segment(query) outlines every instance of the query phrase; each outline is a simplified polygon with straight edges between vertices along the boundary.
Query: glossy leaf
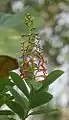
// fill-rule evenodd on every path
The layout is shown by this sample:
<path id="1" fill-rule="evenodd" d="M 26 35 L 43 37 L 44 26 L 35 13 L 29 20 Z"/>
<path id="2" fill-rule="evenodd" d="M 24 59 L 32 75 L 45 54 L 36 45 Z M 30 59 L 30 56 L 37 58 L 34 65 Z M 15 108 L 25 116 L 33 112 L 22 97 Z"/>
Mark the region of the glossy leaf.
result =
<path id="1" fill-rule="evenodd" d="M 40 93 L 36 93 L 33 97 L 30 104 L 30 108 L 38 107 L 38 106 L 48 103 L 53 97 L 50 93 L 46 92 L 38 92 Z"/>
<path id="2" fill-rule="evenodd" d="M 16 102 L 17 102 L 25 109 L 27 109 L 29 105 L 29 103 L 27 99 L 23 96 L 20 95 L 16 90 L 9 86 L 7 86 L 8 90 L 11 92 L 14 97 Z"/>
<path id="3" fill-rule="evenodd" d="M 45 78 L 46 79 L 42 82 L 42 86 L 39 91 L 41 91 L 45 89 L 45 88 L 51 84 L 64 73 L 62 70 L 56 70 L 52 72 Z"/>
<path id="4" fill-rule="evenodd" d="M 24 118 L 24 110 L 22 106 L 18 103 L 14 101 L 6 101 L 6 105 L 13 111 L 18 114 L 18 115 L 20 118 Z"/>
<path id="5" fill-rule="evenodd" d="M 29 93 L 26 85 L 24 81 L 25 80 L 22 80 L 20 76 L 14 72 L 10 72 L 11 77 L 15 84 L 15 86 L 16 84 L 18 88 L 24 93 L 27 98 L 29 98 Z"/>

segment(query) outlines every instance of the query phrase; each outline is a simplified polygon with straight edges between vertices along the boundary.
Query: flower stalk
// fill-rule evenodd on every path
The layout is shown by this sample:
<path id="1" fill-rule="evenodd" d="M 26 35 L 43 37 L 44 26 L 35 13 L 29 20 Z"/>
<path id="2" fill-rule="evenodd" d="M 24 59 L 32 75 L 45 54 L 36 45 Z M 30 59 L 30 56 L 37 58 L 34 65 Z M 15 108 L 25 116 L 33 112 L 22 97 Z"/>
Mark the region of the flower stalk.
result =
<path id="1" fill-rule="evenodd" d="M 33 18 L 32 18 L 30 13 L 28 13 L 25 18 L 25 24 L 28 28 L 28 34 L 26 34 L 22 35 L 21 46 L 21 52 L 22 56 L 19 58 L 23 60 L 22 61 L 20 64 L 20 74 L 23 79 L 32 79 L 36 80 L 38 77 L 42 77 L 43 79 L 45 78 L 47 73 L 46 74 L 46 70 L 47 70 L 45 66 L 45 62 L 44 58 L 43 51 L 40 46 L 39 39 L 40 38 L 38 34 L 36 32 L 35 34 L 35 29 L 34 25 Z M 22 39 L 26 39 L 24 40 Z M 26 40 L 27 39 L 27 42 Z"/>

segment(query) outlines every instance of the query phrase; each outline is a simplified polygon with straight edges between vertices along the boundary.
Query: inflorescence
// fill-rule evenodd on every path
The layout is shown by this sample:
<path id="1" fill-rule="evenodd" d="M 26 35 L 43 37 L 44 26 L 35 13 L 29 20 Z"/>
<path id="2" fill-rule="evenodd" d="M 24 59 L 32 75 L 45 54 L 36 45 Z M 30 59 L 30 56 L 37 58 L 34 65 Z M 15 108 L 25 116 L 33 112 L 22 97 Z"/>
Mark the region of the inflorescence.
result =
<path id="1" fill-rule="evenodd" d="M 40 38 L 39 37 L 37 33 L 35 33 L 35 29 L 33 21 L 33 18 L 32 18 L 30 13 L 28 13 L 25 18 L 25 24 L 28 28 L 28 34 L 24 34 L 22 35 L 21 44 L 21 54 L 22 54 L 20 58 L 20 76 L 24 79 L 37 79 L 41 77 L 44 79 L 45 78 L 47 74 L 46 72 L 45 61 L 43 56 L 43 52 L 41 51 L 43 51 L 40 46 L 39 41 Z"/>

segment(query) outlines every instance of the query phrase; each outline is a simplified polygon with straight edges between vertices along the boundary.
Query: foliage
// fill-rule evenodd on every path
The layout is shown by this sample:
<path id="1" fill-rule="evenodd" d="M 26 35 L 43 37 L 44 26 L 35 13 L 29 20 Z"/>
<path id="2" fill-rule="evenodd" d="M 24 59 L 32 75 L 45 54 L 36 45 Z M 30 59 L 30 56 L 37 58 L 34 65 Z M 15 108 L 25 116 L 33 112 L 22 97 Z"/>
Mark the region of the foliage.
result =
<path id="1" fill-rule="evenodd" d="M 46 103 L 46 105 L 52 100 L 53 96 L 53 95 L 48 92 L 49 85 L 53 82 L 64 73 L 62 70 L 56 70 L 52 72 L 48 75 L 47 74 L 45 65 L 45 61 L 44 59 L 42 50 L 39 44 L 39 37 L 37 33 L 36 32 L 33 21 L 33 18 L 28 12 L 27 15 L 25 18 L 25 22 L 24 22 L 28 29 L 28 32 L 24 33 L 21 37 L 22 37 L 21 46 L 21 54 L 19 54 L 17 59 L 18 63 L 19 64 L 14 67 L 16 67 L 19 65 L 19 69 L 20 75 L 14 72 L 10 72 L 10 70 L 7 70 L 11 73 L 9 73 L 9 77 L 7 76 L 1 76 L 0 79 L 0 107 L 5 104 L 10 108 L 10 110 L 6 109 L 7 110 L 0 110 L 0 115 L 2 119 L 15 120 L 11 117 L 14 117 L 14 115 L 18 115 L 20 119 L 25 120 L 28 116 L 32 115 L 41 114 L 45 114 L 45 113 L 49 115 L 53 112 L 58 111 L 57 109 L 51 110 L 50 111 L 46 108 L 42 108 L 41 110 L 38 110 L 39 107 L 45 105 Z M 38 78 L 41 78 L 41 80 L 38 81 Z M 39 76 L 39 73 L 43 73 L 41 74 Z M 23 39 L 24 37 L 24 41 Z M 37 41 L 37 45 L 36 43 Z M 9 92 L 11 93 L 8 93 Z"/>
<path id="2" fill-rule="evenodd" d="M 32 5 L 36 6 L 37 4 L 36 2 L 36 5 L 31 2 L 35 2 L 31 0 L 26 1 L 28 2 L 27 4 L 22 11 L 15 14 L 5 13 L 0 13 L 0 55 L 7 55 L 6 56 L 6 57 L 4 56 L 4 61 L 6 58 L 8 56 L 16 58 L 14 57 L 16 57 L 16 53 L 20 50 L 20 43 L 21 35 L 24 31 L 26 34 L 27 30 L 27 29 L 24 23 L 24 20 L 23 19 L 25 15 L 27 12 L 31 12 L 32 15 L 35 20 L 34 21 L 35 27 L 36 25 L 37 30 L 43 29 L 45 23 L 46 27 L 51 27 L 53 31 L 53 33 L 51 37 L 55 34 L 57 37 L 57 33 L 59 36 L 59 40 L 58 40 L 62 46 L 61 48 L 61 46 L 57 46 L 57 43 L 54 47 L 53 45 L 52 42 L 50 42 L 50 38 L 47 38 L 45 34 L 46 33 L 41 34 L 41 38 L 44 42 L 45 41 L 43 45 L 43 49 L 45 53 L 48 57 L 49 61 L 50 59 L 50 64 L 52 61 L 54 65 L 58 65 L 57 66 L 62 64 L 64 62 L 61 62 L 57 59 L 60 54 L 62 48 L 66 46 L 69 42 L 68 41 L 68 36 L 64 34 L 68 33 L 64 31 L 60 31 L 60 33 L 55 32 L 54 34 L 54 32 L 56 28 L 57 24 L 55 20 L 54 22 L 56 16 L 60 11 L 59 6 L 58 8 L 58 4 L 59 4 L 61 0 L 57 0 L 57 2 L 56 2 L 53 0 L 49 1 L 49 0 L 44 1 L 47 2 L 53 2 L 53 5 L 52 3 L 48 4 L 45 3 L 42 8 L 40 13 L 39 14 L 37 9 L 36 11 L 36 7 L 34 11 L 33 7 L 34 8 Z M 52 41 L 57 38 L 52 38 L 53 39 Z M 44 20 L 45 18 L 45 22 L 44 24 Z M 64 2 L 69 1 L 67 0 Z M 42 17 L 43 15 L 44 19 Z M 68 55 L 68 54 L 69 53 L 65 54 Z M 32 3 L 31 5 L 29 4 Z M 52 54 L 51 52 L 52 50 Z M 9 63 L 10 65 L 10 62 Z M 14 70 L 14 67 L 13 68 Z"/>
<path id="3" fill-rule="evenodd" d="M 10 85 L 12 84 L 5 84 L 4 89 L 1 90 L 0 94 L 3 94 L 0 97 L 0 105 L 1 107 L 4 103 L 5 104 L 12 110 L 2 110 L 0 111 L 0 115 L 6 115 L 4 116 L 10 115 L 14 115 L 16 113 L 20 118 L 24 120 L 25 119 L 29 116 L 31 115 L 42 114 L 51 114 L 51 112 L 56 112 L 54 111 L 58 112 L 58 109 L 50 110 L 50 111 L 46 109 L 48 108 L 43 108 L 39 110 L 38 109 L 34 110 L 33 108 L 38 107 L 44 104 L 47 104 L 53 97 L 50 93 L 46 91 L 46 88 L 51 84 L 51 80 L 54 82 L 55 80 L 63 74 L 63 71 L 59 70 L 57 70 L 53 72 L 48 75 L 47 77 L 51 79 L 45 79 L 47 78 L 44 79 L 46 80 L 41 83 L 42 85 L 37 91 L 31 84 L 31 88 L 30 89 L 27 82 L 25 81 L 27 80 L 22 80 L 20 76 L 14 72 L 11 72 L 10 74 L 11 78 L 10 80 L 9 78 L 9 81 L 10 83 L 12 78 L 12 82 L 14 83 L 14 87 L 16 85 L 17 87 L 15 88 Z M 4 91 L 4 90 L 6 86 L 6 90 L 9 91 L 10 91 L 11 94 L 6 94 L 8 93 Z M 46 81 L 50 83 L 46 85 L 46 84 L 44 85 L 43 83 Z M 1 83 L 0 85 L 3 89 L 3 85 L 1 81 Z M 30 91 L 29 93 L 28 89 L 28 87 Z M 3 80 L 2 80 L 4 83 L 6 83 Z M 22 92 L 18 92 L 19 90 Z M 31 92 L 32 92 L 34 93 L 31 94 Z M 55 74 L 56 71 L 56 76 Z M 37 81 L 36 82 L 39 84 Z M 52 77 L 53 75 L 53 79 Z M 12 97 L 11 95 L 12 93 Z M 2 103 L 1 101 L 2 99 Z M 10 119 L 9 117 L 8 119 Z M 17 90 L 18 88 L 18 91 Z"/>
<path id="4" fill-rule="evenodd" d="M 22 0 L 22 1 L 24 5 L 23 11 L 18 13 L 14 15 L 11 14 L 7 14 L 1 13 L 1 22 L 0 26 L 2 23 L 2 28 L 0 31 L 1 32 L 0 37 L 1 35 L 0 49 L 1 47 L 0 53 L 1 55 L 5 54 L 3 55 L 8 55 L 14 57 L 15 57 L 16 50 L 17 51 L 19 50 L 16 48 L 20 48 L 20 43 L 19 38 L 20 40 L 20 34 L 18 33 L 21 33 L 26 30 L 24 24 L 23 26 L 23 22 L 22 19 L 24 13 L 27 12 L 26 9 L 27 11 L 26 7 L 27 9 L 29 4 L 29 9 L 30 8 L 34 8 L 30 11 L 29 10 L 28 8 L 29 13 L 30 12 L 31 12 L 33 16 L 34 14 L 36 18 L 39 18 L 37 19 L 36 23 L 36 25 L 37 23 L 36 28 L 39 23 L 39 25 L 43 30 L 43 23 L 44 23 L 42 19 L 41 18 L 42 15 L 44 17 L 46 24 L 45 24 L 47 28 L 52 28 L 53 33 L 51 37 L 56 36 L 58 36 L 58 43 L 62 44 L 62 47 L 57 45 L 57 43 L 55 46 L 52 44 L 53 42 L 50 42 L 50 38 L 47 38 L 45 34 L 45 37 L 43 33 L 41 36 L 43 41 L 44 39 L 45 41 L 44 46 L 43 44 L 45 55 L 46 53 L 50 61 L 51 62 L 55 65 L 58 65 L 56 66 L 63 64 L 64 61 L 62 61 L 62 62 L 58 60 L 59 55 L 60 56 L 62 49 L 62 48 L 66 47 L 69 43 L 69 37 L 67 33 L 68 29 L 68 24 L 66 29 L 63 25 L 63 27 L 59 32 L 59 30 L 61 26 L 62 25 L 58 26 L 57 23 L 56 16 L 60 13 L 62 13 L 62 11 L 67 13 L 69 10 L 62 10 L 66 8 L 67 7 L 61 9 L 59 6 L 60 3 L 65 4 L 61 6 L 67 6 L 68 3 L 69 5 L 69 0 L 62 0 L 64 1 L 60 0 L 41 0 L 41 3 L 39 0 L 35 1 L 37 0 Z M 9 0 L 3 0 L 1 1 L 0 2 L 1 7 L 2 5 L 2 4 L 6 3 L 6 5 Z M 33 9 L 36 10 L 34 11 L 40 12 L 41 16 L 40 17 L 38 17 L 39 15 L 38 13 L 37 15 L 33 12 Z M 17 39 L 16 36 L 18 37 L 17 44 L 13 45 L 13 42 L 17 43 L 15 42 L 17 41 L 12 39 Z M 6 29 L 2 29 L 5 27 L 9 26 L 9 28 L 7 31 L 7 27 Z M 68 56 L 68 52 L 66 52 L 66 54 L 62 57 Z M 69 57 L 65 57 L 67 58 L 64 58 L 64 60 L 69 60 Z M 11 46 L 11 48 L 13 51 L 13 48 L 15 52 L 8 50 L 10 49 Z M 11 44 L 10 48 L 9 45 L 7 44 L 11 42 Z M 57 40 L 53 40 L 56 39 L 57 38 L 52 38 L 54 39 L 51 41 L 55 41 Z M 8 19 L 7 23 L 4 22 Z M 56 31 L 56 28 L 58 28 L 58 31 Z M 7 37 L 7 35 L 9 37 L 9 41 Z M 11 29 L 14 28 L 15 30 Z M 6 41 L 7 41 L 9 42 L 7 43 Z M 51 50 L 52 52 L 52 53 L 50 52 Z M 4 37 L 3 35 L 4 32 Z M 10 37 L 13 36 L 15 37 Z M 7 12 L 9 13 L 9 11 Z M 20 17 L 21 15 L 22 17 Z M 10 17 L 10 21 L 9 19 Z M 14 17 L 11 17 L 12 16 Z M 5 49 L 2 49 L 3 48 Z M 53 52 L 54 51 L 56 52 Z"/>
<path id="5" fill-rule="evenodd" d="M 20 42 L 21 36 L 22 33 L 26 33 L 28 32 L 25 24 L 24 23 L 23 17 L 24 18 L 26 13 L 29 12 L 31 12 L 32 16 L 35 20 L 34 24 L 36 25 L 37 29 L 37 30 L 43 26 L 44 25 L 44 21 L 40 16 L 40 14 L 35 11 L 34 10 L 34 9 L 28 6 L 27 6 L 24 11 L 14 14 L 14 15 L 6 13 L 0 13 L 0 68 L 1 68 L 0 71 L 0 77 L 2 76 L 6 76 L 8 75 L 8 71 L 10 70 L 18 68 L 18 64 L 16 58 L 16 52 L 17 54 L 20 50 L 20 44 L 21 46 Z M 37 18 L 37 19 L 34 18 L 38 17 Z M 4 64 L 4 68 L 3 66 Z M 2 66 L 2 69 L 1 67 Z M 9 70 L 8 69 L 9 67 Z"/>

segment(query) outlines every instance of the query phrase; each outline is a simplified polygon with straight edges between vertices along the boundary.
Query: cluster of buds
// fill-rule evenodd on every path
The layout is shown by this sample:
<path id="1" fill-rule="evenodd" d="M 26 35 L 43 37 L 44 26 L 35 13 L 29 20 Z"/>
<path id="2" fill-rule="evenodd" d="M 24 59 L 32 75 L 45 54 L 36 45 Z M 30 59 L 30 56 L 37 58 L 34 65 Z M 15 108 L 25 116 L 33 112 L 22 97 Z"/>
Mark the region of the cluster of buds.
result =
<path id="1" fill-rule="evenodd" d="M 46 72 L 45 61 L 44 59 L 42 50 L 39 43 L 39 39 L 38 34 L 35 33 L 35 27 L 33 27 L 33 20 L 30 14 L 28 13 L 25 19 L 25 24 L 26 24 L 28 28 L 28 32 L 30 32 L 26 35 L 27 34 L 23 35 L 22 34 L 21 47 L 21 54 L 22 54 L 20 58 L 21 59 L 20 66 L 20 74 L 23 79 L 29 79 L 40 80 L 41 77 L 42 79 L 42 80 L 46 77 L 47 73 Z M 23 40 L 24 39 L 26 40 Z"/>

